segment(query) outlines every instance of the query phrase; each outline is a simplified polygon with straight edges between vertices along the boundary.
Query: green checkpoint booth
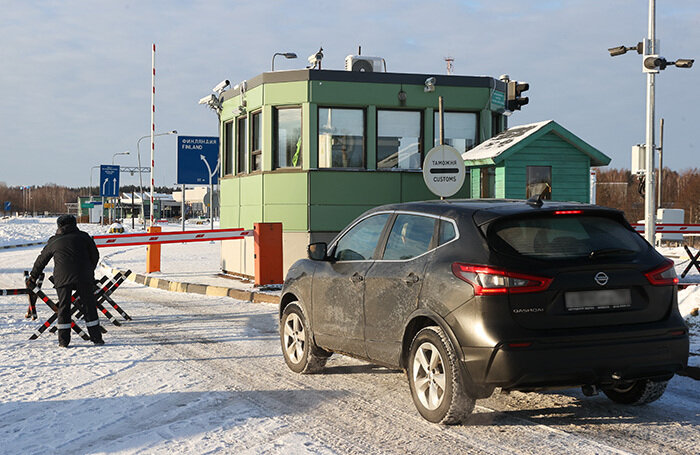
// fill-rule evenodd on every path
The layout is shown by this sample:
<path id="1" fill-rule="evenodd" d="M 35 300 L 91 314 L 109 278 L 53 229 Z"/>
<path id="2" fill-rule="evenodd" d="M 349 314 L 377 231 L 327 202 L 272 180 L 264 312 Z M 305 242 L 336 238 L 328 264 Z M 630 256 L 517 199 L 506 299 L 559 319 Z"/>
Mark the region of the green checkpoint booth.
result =
<path id="1" fill-rule="evenodd" d="M 220 115 L 221 147 L 220 207 L 222 228 L 252 228 L 255 222 L 282 222 L 284 271 L 296 260 L 306 256 L 306 247 L 310 242 L 329 241 L 350 221 L 369 208 L 388 203 L 436 199 L 423 182 L 422 163 L 426 152 L 439 143 L 439 96 L 444 97 L 445 143 L 465 152 L 504 129 L 506 83 L 490 77 L 323 70 L 307 69 L 265 73 L 243 82 L 222 94 Z M 252 276 L 254 268 L 252 239 L 222 242 L 221 268 L 228 273 Z M 467 198 L 471 196 L 468 184 L 454 198 Z"/>
<path id="2" fill-rule="evenodd" d="M 559 201 L 572 201 L 588 203 L 590 199 L 590 168 L 609 165 L 610 158 L 552 120 L 540 122 L 512 127 L 462 154 L 466 166 L 469 171 L 471 192 L 472 197 L 525 199 L 542 194 L 544 199 Z"/>

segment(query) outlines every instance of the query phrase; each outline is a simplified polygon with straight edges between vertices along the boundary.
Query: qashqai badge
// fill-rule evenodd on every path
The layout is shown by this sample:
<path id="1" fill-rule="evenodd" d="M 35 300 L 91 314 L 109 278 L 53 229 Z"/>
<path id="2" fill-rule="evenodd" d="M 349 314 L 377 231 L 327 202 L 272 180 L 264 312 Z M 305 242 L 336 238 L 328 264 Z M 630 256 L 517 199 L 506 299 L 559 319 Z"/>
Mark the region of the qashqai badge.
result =
<path id="1" fill-rule="evenodd" d="M 598 272 L 595 276 L 594 278 L 596 283 L 601 286 L 605 286 L 608 282 L 609 279 L 607 275 L 603 272 Z"/>

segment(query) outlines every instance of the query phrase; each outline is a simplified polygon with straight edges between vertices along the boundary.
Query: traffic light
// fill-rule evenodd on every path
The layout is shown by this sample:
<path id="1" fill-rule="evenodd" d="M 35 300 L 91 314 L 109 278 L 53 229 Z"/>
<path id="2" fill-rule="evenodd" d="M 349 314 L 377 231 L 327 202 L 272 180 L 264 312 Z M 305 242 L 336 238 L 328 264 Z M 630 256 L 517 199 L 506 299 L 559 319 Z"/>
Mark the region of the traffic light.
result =
<path id="1" fill-rule="evenodd" d="M 529 90 L 529 84 L 525 82 L 513 81 L 509 81 L 507 89 L 507 109 L 510 111 L 520 110 L 522 106 L 523 106 L 529 103 L 529 98 L 521 96 L 523 92 Z"/>

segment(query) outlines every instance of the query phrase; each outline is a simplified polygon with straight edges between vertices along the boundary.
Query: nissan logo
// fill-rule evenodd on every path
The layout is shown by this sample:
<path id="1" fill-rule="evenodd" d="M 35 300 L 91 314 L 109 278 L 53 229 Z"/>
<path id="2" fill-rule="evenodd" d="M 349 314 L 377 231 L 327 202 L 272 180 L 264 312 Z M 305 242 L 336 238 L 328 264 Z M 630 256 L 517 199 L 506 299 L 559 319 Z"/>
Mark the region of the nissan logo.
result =
<path id="1" fill-rule="evenodd" d="M 595 276 L 594 278 L 596 283 L 601 286 L 605 286 L 608 282 L 609 279 L 607 275 L 603 272 L 598 272 Z"/>

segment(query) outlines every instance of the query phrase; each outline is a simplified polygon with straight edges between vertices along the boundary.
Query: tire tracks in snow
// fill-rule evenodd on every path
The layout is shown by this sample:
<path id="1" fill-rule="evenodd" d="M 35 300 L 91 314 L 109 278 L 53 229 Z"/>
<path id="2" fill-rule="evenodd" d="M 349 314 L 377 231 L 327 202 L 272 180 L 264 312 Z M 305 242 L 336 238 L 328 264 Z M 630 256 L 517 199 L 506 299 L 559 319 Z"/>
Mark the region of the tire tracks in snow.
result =
<path id="1" fill-rule="evenodd" d="M 235 378 L 249 390 L 268 386 L 272 380 L 285 389 L 315 391 L 309 386 L 322 385 L 326 390 L 341 389 L 342 395 L 332 398 L 330 403 L 321 403 L 317 409 L 309 412 L 304 419 L 307 425 L 312 419 L 314 431 L 327 436 L 317 440 L 327 446 L 333 438 L 347 441 L 340 447 L 331 447 L 344 453 L 405 453 L 419 448 L 427 453 L 450 452 L 456 447 L 476 453 L 557 453 L 575 448 L 578 453 L 628 453 L 603 441 L 591 439 L 592 435 L 570 432 L 526 418 L 513 416 L 501 410 L 480 406 L 474 419 L 481 424 L 458 427 L 438 427 L 425 421 L 417 415 L 409 398 L 407 410 L 405 398 L 401 400 L 403 406 L 395 407 L 396 379 L 377 381 L 391 387 L 374 388 L 374 393 L 364 395 L 361 390 L 373 389 L 368 380 L 376 379 L 379 374 L 360 375 L 310 375 L 292 379 L 294 373 L 281 374 L 280 368 L 286 370 L 277 342 L 273 342 L 278 359 L 254 359 L 254 368 L 238 368 L 229 360 L 206 360 L 207 367 L 212 366 L 225 378 Z M 224 347 L 206 337 L 197 337 L 197 341 L 205 344 L 204 350 L 196 344 L 177 345 L 177 351 L 189 353 L 190 358 L 211 354 L 213 348 L 219 355 Z M 294 414 L 297 410 L 294 406 L 269 397 L 264 400 L 264 409 L 273 409 L 280 414 Z M 166 300 L 157 303 L 168 308 L 183 311 L 183 306 Z M 214 306 L 203 306 L 195 313 L 201 315 L 201 309 L 214 317 L 217 313 Z M 188 366 L 202 371 L 196 362 L 188 362 Z M 277 330 L 264 332 L 276 337 Z M 547 440 L 548 447 L 543 447 L 542 439 Z M 404 393 L 409 397 L 407 384 Z M 166 337 L 162 340 L 175 341 Z M 492 424 L 483 425 L 486 420 Z M 505 425 L 509 430 L 503 431 Z"/>

